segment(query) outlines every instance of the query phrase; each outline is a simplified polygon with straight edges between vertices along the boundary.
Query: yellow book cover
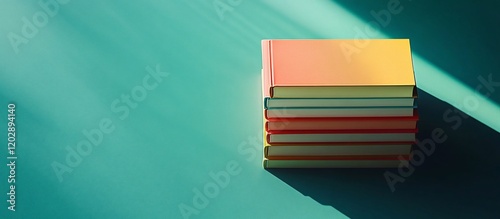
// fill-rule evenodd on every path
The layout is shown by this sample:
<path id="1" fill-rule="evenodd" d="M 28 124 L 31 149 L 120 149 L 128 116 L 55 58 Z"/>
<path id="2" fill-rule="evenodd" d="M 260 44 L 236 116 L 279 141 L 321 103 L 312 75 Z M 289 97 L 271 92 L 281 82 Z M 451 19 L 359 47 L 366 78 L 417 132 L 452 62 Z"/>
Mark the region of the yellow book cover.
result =
<path id="1" fill-rule="evenodd" d="M 380 97 L 414 97 L 415 80 L 409 39 L 375 39 L 367 40 L 363 46 L 359 46 L 356 40 L 325 40 L 262 40 L 263 84 L 266 96 L 274 98 L 356 98 L 363 97 L 367 98 Z"/>

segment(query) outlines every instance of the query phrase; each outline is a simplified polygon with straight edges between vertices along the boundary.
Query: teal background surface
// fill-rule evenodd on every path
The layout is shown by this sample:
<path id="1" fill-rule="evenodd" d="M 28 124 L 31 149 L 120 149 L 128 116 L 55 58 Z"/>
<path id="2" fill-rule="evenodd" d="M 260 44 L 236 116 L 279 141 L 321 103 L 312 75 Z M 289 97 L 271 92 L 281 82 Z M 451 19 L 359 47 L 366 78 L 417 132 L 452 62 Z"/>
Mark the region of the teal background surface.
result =
<path id="1" fill-rule="evenodd" d="M 259 1 L 239 0 L 161 1 L 25 1 L 3 0 L 0 4 L 0 189 L 0 218 L 183 218 L 182 210 L 191 209 L 190 218 L 449 218 L 495 218 L 500 214 L 499 163 L 500 122 L 499 25 L 498 1 L 467 2 L 463 1 L 345 1 Z M 443 130 L 448 140 L 436 144 L 436 150 L 391 190 L 383 174 L 391 170 L 377 169 L 287 170 L 266 171 L 262 167 L 262 107 L 260 77 L 261 62 L 260 40 L 279 38 L 357 38 L 362 43 L 364 38 L 410 38 L 412 46 L 416 77 L 419 88 L 420 140 L 430 139 L 436 129 Z M 16 167 L 16 212 L 8 211 L 7 128 L 7 103 L 16 103 L 17 156 Z M 99 128 L 101 121 L 107 121 L 111 130 L 76 159 L 66 161 L 87 139 L 85 134 Z M 221 172 L 226 180 L 218 186 L 212 176 Z M 53 165 L 67 167 L 60 179 Z M 200 198 L 198 192 L 206 188 L 210 197 Z M 494 81 L 486 87 L 484 80 Z M 158 73 L 153 77 L 148 68 Z M 24 19 L 33 24 L 32 30 Z M 480 94 L 474 91 L 481 85 Z M 382 16 L 386 11 L 391 18 Z M 131 103 L 124 102 L 128 95 Z"/>

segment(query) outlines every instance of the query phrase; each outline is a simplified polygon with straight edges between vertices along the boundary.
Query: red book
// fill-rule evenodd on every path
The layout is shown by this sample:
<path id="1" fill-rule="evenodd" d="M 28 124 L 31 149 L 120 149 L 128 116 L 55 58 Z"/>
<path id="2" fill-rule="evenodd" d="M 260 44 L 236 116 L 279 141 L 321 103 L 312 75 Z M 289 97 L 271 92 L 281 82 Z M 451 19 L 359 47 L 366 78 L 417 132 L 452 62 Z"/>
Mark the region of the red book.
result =
<path id="1" fill-rule="evenodd" d="M 265 130 L 269 132 L 274 131 L 289 131 L 296 130 L 294 131 L 305 130 L 358 130 L 365 129 L 369 130 L 374 129 L 415 129 L 418 121 L 418 113 L 409 117 L 354 117 L 310 118 L 271 118 L 265 121 Z"/>

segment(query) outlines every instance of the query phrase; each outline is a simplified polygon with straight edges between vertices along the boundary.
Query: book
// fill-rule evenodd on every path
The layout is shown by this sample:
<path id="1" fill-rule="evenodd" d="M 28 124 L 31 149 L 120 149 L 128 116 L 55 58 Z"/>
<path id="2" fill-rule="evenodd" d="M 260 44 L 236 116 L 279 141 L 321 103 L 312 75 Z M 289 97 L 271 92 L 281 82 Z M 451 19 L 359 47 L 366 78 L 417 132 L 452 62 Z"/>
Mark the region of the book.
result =
<path id="1" fill-rule="evenodd" d="M 294 159 L 286 158 L 288 159 L 264 159 L 263 164 L 264 168 L 396 168 L 400 166 L 400 165 L 407 166 L 409 163 L 410 156 L 343 156 L 345 157 L 340 156 L 336 157 L 325 157 L 321 158 L 309 157 L 294 157 Z"/>
<path id="2" fill-rule="evenodd" d="M 308 130 L 349 130 L 372 129 L 415 129 L 418 121 L 418 114 L 415 113 L 413 116 L 405 117 L 348 117 L 326 118 L 271 118 L 264 121 L 264 126 L 266 131 Z"/>
<path id="3" fill-rule="evenodd" d="M 340 117 L 405 117 L 403 116 L 409 117 L 414 116 L 415 111 L 413 107 L 358 107 L 354 108 L 350 107 L 338 107 L 334 108 L 290 108 L 270 109 L 266 109 L 264 112 L 266 119 L 279 118 L 294 118 L 313 117 L 317 118 Z"/>
<path id="4" fill-rule="evenodd" d="M 278 143 L 321 143 L 344 142 L 364 142 L 368 143 L 377 142 L 404 142 L 413 143 L 415 140 L 415 134 L 418 129 L 398 129 L 396 130 L 321 130 L 299 131 L 279 131 L 267 132 L 266 137 L 267 142 L 271 144 Z"/>
<path id="5" fill-rule="evenodd" d="M 264 109 L 281 108 L 320 108 L 343 107 L 372 107 L 383 106 L 390 107 L 388 106 L 397 107 L 411 107 L 415 105 L 415 97 L 411 98 L 274 98 L 264 97 Z"/>
<path id="6" fill-rule="evenodd" d="M 376 144 L 336 144 L 319 145 L 295 144 L 270 144 L 266 142 L 264 148 L 264 157 L 270 159 L 275 159 L 279 157 L 309 156 L 331 156 L 354 155 L 410 155 L 412 144 L 392 144 L 388 143 Z"/>
<path id="7" fill-rule="evenodd" d="M 346 54 L 346 46 L 355 44 L 355 40 L 262 40 L 262 60 L 264 87 L 264 96 L 272 98 L 358 98 L 395 97 L 410 98 L 414 96 L 415 88 L 415 81 L 409 39 L 378 39 L 369 40 L 369 44 L 354 54 Z"/>

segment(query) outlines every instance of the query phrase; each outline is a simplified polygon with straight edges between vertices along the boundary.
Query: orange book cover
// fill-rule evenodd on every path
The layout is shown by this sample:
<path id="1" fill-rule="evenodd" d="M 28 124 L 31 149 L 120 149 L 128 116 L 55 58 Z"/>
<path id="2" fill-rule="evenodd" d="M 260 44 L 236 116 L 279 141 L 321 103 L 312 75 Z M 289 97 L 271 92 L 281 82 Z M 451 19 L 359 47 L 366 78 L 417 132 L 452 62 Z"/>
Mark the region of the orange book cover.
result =
<path id="1" fill-rule="evenodd" d="M 299 98 L 344 97 L 412 97 L 415 81 L 411 56 L 410 44 L 408 39 L 377 39 L 369 40 L 367 45 L 352 52 L 345 52 L 351 47 L 357 45 L 355 40 L 323 40 L 262 40 L 262 56 L 264 96 L 268 97 Z"/>

